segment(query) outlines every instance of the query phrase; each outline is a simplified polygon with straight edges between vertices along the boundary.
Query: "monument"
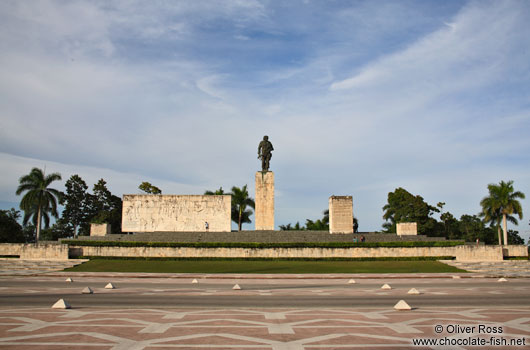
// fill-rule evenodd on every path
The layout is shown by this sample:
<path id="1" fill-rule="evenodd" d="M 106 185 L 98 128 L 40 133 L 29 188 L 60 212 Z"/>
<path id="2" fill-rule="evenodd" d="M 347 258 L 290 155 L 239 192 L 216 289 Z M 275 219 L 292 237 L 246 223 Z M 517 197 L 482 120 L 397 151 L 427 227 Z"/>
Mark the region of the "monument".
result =
<path id="1" fill-rule="evenodd" d="M 396 226 L 396 232 L 398 236 L 409 235 L 407 236 L 413 235 L 417 235 L 417 223 L 415 222 L 407 222 L 405 223 L 397 223 Z"/>
<path id="2" fill-rule="evenodd" d="M 123 195 L 122 232 L 205 232 L 231 232 L 231 195 L 151 195 Z M 207 222 L 208 229 L 204 228 Z"/>
<path id="3" fill-rule="evenodd" d="M 257 172 L 255 176 L 255 230 L 274 230 L 274 173 L 269 170 L 270 165 L 271 153 L 274 149 L 272 143 L 268 140 L 268 136 L 264 136 L 258 147 L 258 159 L 261 159 L 262 170 Z"/>
<path id="4" fill-rule="evenodd" d="M 331 196 L 329 199 L 329 230 L 331 234 L 349 234 L 353 233 L 353 203 L 352 196 Z"/>

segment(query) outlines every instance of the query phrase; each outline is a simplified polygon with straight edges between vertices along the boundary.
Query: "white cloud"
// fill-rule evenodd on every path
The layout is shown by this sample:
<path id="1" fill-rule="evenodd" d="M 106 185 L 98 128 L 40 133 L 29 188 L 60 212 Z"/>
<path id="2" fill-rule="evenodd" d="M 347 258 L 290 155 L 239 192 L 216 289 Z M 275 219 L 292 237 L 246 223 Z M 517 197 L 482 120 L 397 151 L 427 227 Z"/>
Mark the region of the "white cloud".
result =
<path id="1" fill-rule="evenodd" d="M 474 213 L 488 183 L 513 178 L 524 187 L 528 167 L 530 116 L 528 106 L 530 93 L 528 24 L 530 17 L 528 6 L 521 2 L 472 2 L 453 16 L 438 16 L 438 10 L 390 3 L 366 4 L 346 10 L 310 3 L 291 15 L 275 3 L 238 1 L 165 3 L 159 2 L 69 2 L 66 7 L 55 1 L 42 1 L 33 6 L 25 1 L 0 5 L 3 29 L 0 33 L 0 153 L 0 162 L 6 174 L 0 182 L 0 200 L 12 201 L 16 180 L 33 166 L 44 164 L 66 174 L 77 173 L 91 183 L 103 176 L 117 194 L 135 190 L 140 181 L 150 181 L 168 193 L 201 193 L 207 189 L 247 185 L 253 190 L 254 171 L 258 170 L 257 143 L 267 133 L 275 147 L 272 164 L 278 183 L 277 224 L 319 218 L 330 194 L 353 195 L 362 230 L 378 230 L 387 193 L 401 186 L 431 202 L 444 201 L 454 213 Z M 312 21 L 316 12 L 324 21 Z"/>

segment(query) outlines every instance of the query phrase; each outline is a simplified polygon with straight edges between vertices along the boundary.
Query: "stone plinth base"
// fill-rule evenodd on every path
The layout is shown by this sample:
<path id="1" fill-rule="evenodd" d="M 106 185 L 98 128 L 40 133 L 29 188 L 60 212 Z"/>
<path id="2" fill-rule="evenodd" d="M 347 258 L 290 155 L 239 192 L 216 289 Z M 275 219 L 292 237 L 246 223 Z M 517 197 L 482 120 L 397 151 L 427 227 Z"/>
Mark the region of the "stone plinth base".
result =
<path id="1" fill-rule="evenodd" d="M 412 222 L 410 223 L 397 223 L 396 226 L 397 235 L 401 236 L 402 235 L 417 235 L 417 224 L 416 222 Z"/>
<path id="2" fill-rule="evenodd" d="M 265 172 L 257 171 L 255 177 L 255 230 L 267 230 L 269 231 L 274 230 L 274 172 Z"/>
<path id="3" fill-rule="evenodd" d="M 91 224 L 90 229 L 90 236 L 102 236 L 109 235 L 111 232 L 111 226 L 112 225 L 104 223 L 106 224 Z"/>
<path id="4" fill-rule="evenodd" d="M 329 228 L 331 234 L 349 234 L 353 233 L 353 203 L 352 196 L 331 196 L 329 199 Z"/>

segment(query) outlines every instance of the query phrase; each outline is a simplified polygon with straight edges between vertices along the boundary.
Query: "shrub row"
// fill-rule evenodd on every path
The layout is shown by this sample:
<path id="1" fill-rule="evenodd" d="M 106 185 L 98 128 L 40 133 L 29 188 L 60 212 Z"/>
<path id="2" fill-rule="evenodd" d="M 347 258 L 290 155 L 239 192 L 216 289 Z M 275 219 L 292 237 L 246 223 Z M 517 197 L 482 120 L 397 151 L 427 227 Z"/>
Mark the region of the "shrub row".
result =
<path id="1" fill-rule="evenodd" d="M 124 241 L 100 241 L 78 240 L 62 240 L 62 244 L 67 244 L 71 246 L 90 246 L 113 247 L 172 247 L 177 248 L 181 247 L 200 248 L 249 248 L 253 249 L 268 248 L 367 248 L 390 247 L 447 247 L 460 245 L 464 245 L 465 241 L 431 241 L 425 242 L 419 241 L 397 242 L 366 242 L 362 243 L 354 242 L 290 242 L 268 243 L 236 242 L 146 242 Z"/>

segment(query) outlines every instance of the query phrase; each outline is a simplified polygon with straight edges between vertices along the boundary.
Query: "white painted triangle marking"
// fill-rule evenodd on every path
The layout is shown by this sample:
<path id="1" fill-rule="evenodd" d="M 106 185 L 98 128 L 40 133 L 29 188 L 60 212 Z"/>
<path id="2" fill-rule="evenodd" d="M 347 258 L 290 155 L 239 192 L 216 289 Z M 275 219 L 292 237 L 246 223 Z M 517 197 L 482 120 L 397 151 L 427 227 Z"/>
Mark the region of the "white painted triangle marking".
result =
<path id="1" fill-rule="evenodd" d="M 82 290 L 82 294 L 93 294 L 93 290 L 89 287 L 86 287 Z"/>
<path id="2" fill-rule="evenodd" d="M 193 279 L 191 283 L 195 284 L 199 282 L 198 281 L 197 279 Z"/>
<path id="3" fill-rule="evenodd" d="M 73 279 L 69 277 L 64 281 L 69 282 L 73 282 Z"/>
<path id="4" fill-rule="evenodd" d="M 235 284 L 232 289 L 235 290 L 241 290 L 241 287 L 237 284 Z"/>
<path id="5" fill-rule="evenodd" d="M 392 289 L 390 285 L 386 284 L 384 284 L 381 288 L 381 289 L 388 290 Z"/>
<path id="6" fill-rule="evenodd" d="M 407 294 L 411 294 L 415 295 L 422 294 L 415 288 L 413 288 L 409 290 Z"/>
<path id="7" fill-rule="evenodd" d="M 357 282 L 353 279 L 350 279 L 348 282 L 348 284 L 354 284 Z"/>
<path id="8" fill-rule="evenodd" d="M 507 282 L 507 279 L 503 278 L 501 278 L 497 281 L 500 282 Z"/>
<path id="9" fill-rule="evenodd" d="M 111 283 L 108 283 L 105 287 L 105 289 L 113 289 L 117 288 Z"/>

